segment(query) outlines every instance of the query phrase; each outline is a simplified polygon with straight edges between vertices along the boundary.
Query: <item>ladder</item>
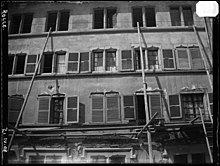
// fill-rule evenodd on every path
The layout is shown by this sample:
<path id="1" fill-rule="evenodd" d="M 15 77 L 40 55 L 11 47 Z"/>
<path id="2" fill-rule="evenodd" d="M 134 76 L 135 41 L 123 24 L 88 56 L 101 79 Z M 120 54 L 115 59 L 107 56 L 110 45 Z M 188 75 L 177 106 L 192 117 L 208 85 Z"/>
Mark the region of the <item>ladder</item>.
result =
<path id="1" fill-rule="evenodd" d="M 208 151 L 210 158 L 211 163 L 213 163 L 213 123 L 211 122 L 212 123 L 207 123 L 207 125 L 204 121 L 204 119 L 202 113 L 201 108 L 198 108 L 199 110 L 200 115 L 202 123 L 203 129 L 205 135 L 206 143 L 208 150 Z"/>
<path id="2" fill-rule="evenodd" d="M 38 61 L 35 68 L 35 71 L 31 80 L 27 93 L 25 97 L 25 99 L 23 103 L 22 107 L 20 111 L 15 125 L 10 141 L 8 145 L 8 150 L 9 152 L 12 145 L 13 140 L 15 136 L 15 132 L 16 133 L 19 122 L 24 111 L 24 109 L 25 107 L 30 93 L 33 85 L 34 79 L 36 77 L 38 70 L 39 66 L 41 62 L 42 57 L 48 41 L 49 36 L 51 32 L 51 28 L 50 28 L 46 39 L 45 42 L 44 47 L 41 53 Z"/>
<path id="3" fill-rule="evenodd" d="M 199 35 L 196 29 L 195 25 L 193 25 L 193 29 L 195 34 L 196 34 L 198 45 L 199 43 L 199 47 L 201 54 L 202 58 L 206 72 L 206 73 L 208 77 L 209 83 L 212 90 L 213 90 L 213 84 L 210 76 L 210 72 L 207 66 L 203 52 L 207 55 L 205 56 L 208 57 L 205 49 L 199 37 Z M 210 63 L 210 68 L 212 68 L 211 64 Z"/>

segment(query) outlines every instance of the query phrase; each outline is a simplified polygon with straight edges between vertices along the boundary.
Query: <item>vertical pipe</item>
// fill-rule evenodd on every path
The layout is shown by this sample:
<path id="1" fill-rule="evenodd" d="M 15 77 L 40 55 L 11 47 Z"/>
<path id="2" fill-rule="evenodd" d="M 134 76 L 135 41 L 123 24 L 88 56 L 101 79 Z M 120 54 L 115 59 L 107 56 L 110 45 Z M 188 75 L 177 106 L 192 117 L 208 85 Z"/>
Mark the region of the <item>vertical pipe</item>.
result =
<path id="1" fill-rule="evenodd" d="M 139 22 L 137 22 L 138 32 L 138 36 L 140 47 L 141 63 L 142 73 L 142 77 L 143 85 L 144 93 L 145 109 L 146 119 L 146 123 L 149 123 L 149 114 L 147 100 L 147 92 L 146 94 L 147 86 L 145 74 L 144 67 L 144 61 L 142 49 L 141 39 L 140 32 Z M 150 131 L 147 131 L 148 143 L 149 159 L 150 163 L 153 163 L 152 146 L 151 139 L 151 135 Z"/>

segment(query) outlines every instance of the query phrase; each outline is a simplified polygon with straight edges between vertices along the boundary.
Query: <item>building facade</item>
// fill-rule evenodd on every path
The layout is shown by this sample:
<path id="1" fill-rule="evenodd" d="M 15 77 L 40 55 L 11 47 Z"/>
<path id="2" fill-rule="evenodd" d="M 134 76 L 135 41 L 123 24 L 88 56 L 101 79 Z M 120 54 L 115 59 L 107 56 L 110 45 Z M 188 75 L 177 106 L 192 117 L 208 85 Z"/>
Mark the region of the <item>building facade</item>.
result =
<path id="1" fill-rule="evenodd" d="M 196 2 L 192 1 L 104 1 L 82 1 L 68 2 L 51 2 L 9 3 L 8 43 L 8 121 L 13 126 L 17 119 L 39 60 L 41 61 L 19 124 L 8 158 L 10 163 L 149 163 L 147 132 L 145 129 L 139 137 L 136 136 L 146 124 L 146 118 L 141 65 L 141 50 L 144 58 L 144 69 L 147 86 L 147 106 L 150 118 L 157 112 L 154 123 L 150 128 L 152 138 L 153 158 L 154 163 L 159 163 L 163 161 L 163 156 L 165 152 L 169 163 L 211 163 L 202 126 L 199 109 L 201 110 L 204 120 L 209 124 L 213 108 L 212 90 L 209 79 L 213 75 L 207 76 L 206 67 L 211 71 L 212 61 L 212 56 L 208 41 L 204 20 L 196 15 Z M 141 49 L 138 36 L 137 21 L 141 28 Z M 198 41 L 193 26 L 195 26 L 202 44 L 203 49 Z M 45 42 L 46 46 L 43 51 Z"/>

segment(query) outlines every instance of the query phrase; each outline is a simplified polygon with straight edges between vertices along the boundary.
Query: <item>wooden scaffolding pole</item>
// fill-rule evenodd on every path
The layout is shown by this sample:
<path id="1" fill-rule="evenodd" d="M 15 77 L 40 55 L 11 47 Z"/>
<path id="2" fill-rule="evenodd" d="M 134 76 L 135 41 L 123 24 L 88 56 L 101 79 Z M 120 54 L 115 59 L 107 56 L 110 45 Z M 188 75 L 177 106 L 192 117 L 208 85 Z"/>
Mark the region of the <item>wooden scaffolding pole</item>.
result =
<path id="1" fill-rule="evenodd" d="M 25 97 L 25 99 L 23 103 L 22 107 L 19 113 L 16 123 L 14 128 L 17 129 L 18 125 L 22 115 L 28 99 L 30 93 L 33 85 L 34 79 L 37 73 L 39 66 L 41 62 L 42 57 L 47 44 L 48 40 L 51 30 L 51 29 L 50 27 L 45 43 L 43 49 L 40 55 L 40 57 L 37 64 L 35 68 L 35 71 L 31 80 L 27 93 Z M 12 145 L 13 139 L 14 139 L 16 130 L 13 130 L 13 132 L 8 146 L 8 150 L 9 152 Z"/>
<path id="2" fill-rule="evenodd" d="M 141 38 L 140 31 L 139 22 L 137 22 L 138 34 L 139 43 L 140 47 L 139 46 L 140 50 L 141 60 L 142 76 L 143 85 L 144 93 L 145 110 L 146 118 L 146 124 L 150 123 L 149 122 L 149 114 L 147 100 L 147 92 L 146 94 L 147 86 L 145 74 L 144 67 L 144 61 L 142 49 Z M 149 159 L 150 163 L 153 163 L 152 145 L 151 138 L 151 134 L 149 130 L 147 132 L 148 141 L 148 145 Z"/>

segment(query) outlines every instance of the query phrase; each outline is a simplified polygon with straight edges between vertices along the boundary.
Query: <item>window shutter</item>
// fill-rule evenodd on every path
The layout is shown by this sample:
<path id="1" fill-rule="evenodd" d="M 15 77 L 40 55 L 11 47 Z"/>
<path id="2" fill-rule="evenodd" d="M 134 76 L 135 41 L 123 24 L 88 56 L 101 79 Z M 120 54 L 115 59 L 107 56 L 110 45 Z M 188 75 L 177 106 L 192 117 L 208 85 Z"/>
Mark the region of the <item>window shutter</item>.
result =
<path id="1" fill-rule="evenodd" d="M 93 96 L 91 97 L 92 111 L 92 122 L 102 122 L 100 123 L 104 122 L 104 96 L 102 95 L 98 95 L 100 96 Z"/>
<path id="2" fill-rule="evenodd" d="M 177 49 L 178 64 L 178 69 L 190 69 L 189 59 L 188 56 L 187 49 Z"/>
<path id="3" fill-rule="evenodd" d="M 122 50 L 121 53 L 121 63 L 120 67 L 121 71 L 129 71 L 134 70 L 134 64 L 133 59 L 134 61 L 132 51 L 130 50 Z"/>
<path id="4" fill-rule="evenodd" d="M 106 116 L 107 122 L 111 122 L 120 121 L 120 115 L 119 100 L 119 95 L 106 95 L 106 110 L 107 118 Z"/>
<path id="5" fill-rule="evenodd" d="M 79 100 L 78 96 L 73 96 L 75 97 L 68 97 L 67 102 L 67 123 L 78 123 L 79 119 Z"/>
<path id="6" fill-rule="evenodd" d="M 123 96 L 124 111 L 124 115 L 125 119 L 135 119 L 135 109 L 134 100 L 134 96 Z"/>
<path id="7" fill-rule="evenodd" d="M 34 74 L 37 61 L 37 55 L 28 55 L 27 59 L 26 70 L 26 74 Z"/>
<path id="8" fill-rule="evenodd" d="M 169 95 L 169 99 L 170 113 L 170 117 L 173 118 L 181 118 L 180 104 L 179 99 L 179 95 Z"/>
<path id="9" fill-rule="evenodd" d="M 79 70 L 79 54 L 77 53 L 69 53 L 68 66 L 68 72 L 73 73 L 77 73 Z"/>
<path id="10" fill-rule="evenodd" d="M 16 123 L 17 119 L 21 109 L 24 99 L 20 97 L 9 97 L 8 100 L 8 122 Z"/>
<path id="11" fill-rule="evenodd" d="M 48 125 L 49 121 L 50 105 L 50 98 L 48 97 L 41 97 L 39 98 L 39 102 L 38 117 L 38 123 L 47 123 Z"/>
<path id="12" fill-rule="evenodd" d="M 212 116 L 213 114 L 213 93 L 208 93 L 209 101 L 209 103 Z"/>
<path id="13" fill-rule="evenodd" d="M 150 110 L 150 114 L 151 118 L 157 111 L 158 113 L 157 117 L 159 118 L 162 117 L 162 112 L 161 114 L 162 109 L 161 100 L 161 95 L 159 94 L 155 94 L 153 95 L 149 95 Z"/>
<path id="14" fill-rule="evenodd" d="M 90 53 L 88 52 L 84 52 L 80 53 L 80 72 L 90 72 Z"/>
<path id="15" fill-rule="evenodd" d="M 174 58 L 172 49 L 164 49 L 162 50 L 163 54 L 163 63 L 164 69 L 175 69 Z"/>
<path id="16" fill-rule="evenodd" d="M 204 69 L 204 66 L 202 58 L 200 52 L 199 48 L 191 48 L 189 49 L 190 51 L 192 62 L 192 69 Z"/>

